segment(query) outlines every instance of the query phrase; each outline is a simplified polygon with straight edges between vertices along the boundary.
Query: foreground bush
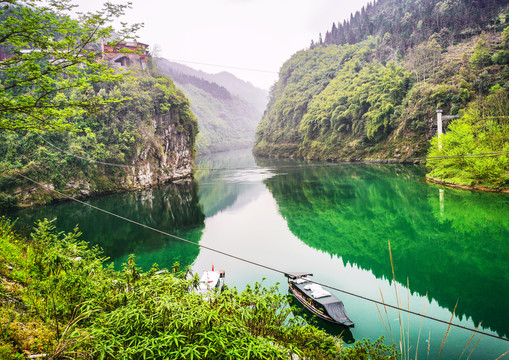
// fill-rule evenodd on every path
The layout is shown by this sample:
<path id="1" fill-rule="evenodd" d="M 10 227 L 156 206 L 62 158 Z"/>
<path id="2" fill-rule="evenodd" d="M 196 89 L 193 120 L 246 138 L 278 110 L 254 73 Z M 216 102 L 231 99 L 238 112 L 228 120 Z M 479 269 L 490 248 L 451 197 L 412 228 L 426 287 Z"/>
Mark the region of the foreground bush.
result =
<path id="1" fill-rule="evenodd" d="M 157 266 L 145 273 L 141 272 L 131 257 L 121 272 L 113 271 L 111 267 L 106 267 L 98 249 L 87 247 L 86 243 L 78 240 L 80 234 L 77 229 L 70 234 L 57 233 L 51 221 L 39 221 L 28 239 L 14 233 L 12 222 L 3 217 L 0 221 L 0 358 L 23 358 L 27 354 L 46 354 L 49 359 L 108 359 L 290 359 L 294 356 L 309 359 L 351 359 L 366 354 L 371 359 L 394 359 L 394 351 L 378 342 L 373 345 L 368 342 L 359 343 L 348 349 L 344 348 L 341 341 L 306 323 L 299 317 L 293 317 L 285 296 L 280 294 L 275 287 L 267 289 L 258 284 L 241 292 L 233 288 L 205 299 L 191 291 L 193 280 L 187 280 L 182 272 L 157 272 Z"/>

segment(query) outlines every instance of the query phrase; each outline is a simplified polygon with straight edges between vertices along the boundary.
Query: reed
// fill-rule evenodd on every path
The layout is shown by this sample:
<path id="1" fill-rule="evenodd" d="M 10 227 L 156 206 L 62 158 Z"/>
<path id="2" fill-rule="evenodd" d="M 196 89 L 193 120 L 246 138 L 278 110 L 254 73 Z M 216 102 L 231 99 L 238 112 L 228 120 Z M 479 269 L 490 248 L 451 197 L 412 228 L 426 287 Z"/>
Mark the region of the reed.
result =
<path id="1" fill-rule="evenodd" d="M 401 309 L 401 297 L 398 291 L 397 287 L 397 283 L 395 277 L 395 273 L 393 260 L 390 242 L 390 240 L 389 239 L 388 244 L 391 267 L 392 271 L 394 288 L 395 289 L 396 301 L 398 309 Z M 406 348 L 404 332 L 404 326 L 402 321 L 402 317 L 401 310 L 398 310 L 398 317 L 400 332 L 400 348 L 402 355 L 406 354 Z"/>
<path id="2" fill-rule="evenodd" d="M 406 324 L 407 328 L 405 331 L 405 324 L 401 317 L 402 306 L 401 293 L 398 288 L 395 276 L 395 270 L 390 241 L 388 241 L 388 245 L 394 288 L 398 310 L 398 318 L 400 334 L 399 346 L 402 360 L 411 360 L 410 353 L 411 348 L 410 341 L 410 314 L 407 312 L 407 320 Z M 386 332 L 394 345 L 396 343 L 390 322 L 386 304 L 381 288 L 379 288 L 382 302 L 385 314 L 385 319 L 378 305 L 376 306 Z M 442 354 L 449 334 L 459 301 L 458 299 L 452 312 L 446 332 L 436 355 L 434 359 L 441 359 Z M 424 317 L 421 317 L 415 352 L 415 360 L 418 359 L 419 346 L 423 324 Z M 473 335 L 466 344 L 464 349 L 459 358 L 461 359 L 481 326 L 482 321 L 476 329 Z M 427 359 L 429 359 L 431 346 L 431 330 L 428 336 L 426 354 Z M 410 291 L 409 280 L 407 277 L 407 308 L 410 312 Z M 466 359 L 469 360 L 480 341 L 482 337 L 482 334 Z M 424 316 L 428 299 L 428 293 L 426 293 L 422 314 Z M 497 360 L 509 354 L 509 350 L 501 355 Z"/>
<path id="3" fill-rule="evenodd" d="M 468 347 L 475 336 L 477 331 L 478 331 L 482 323 L 482 320 L 477 327 L 476 330 L 476 332 L 474 332 L 469 340 L 466 345 L 464 349 L 459 358 L 459 360 L 460 360 Z"/>
<path id="4" fill-rule="evenodd" d="M 428 339 L 427 354 L 427 360 L 429 357 L 430 350 L 431 336 L 431 332 L 430 330 Z"/>
<path id="5" fill-rule="evenodd" d="M 421 319 L 418 336 L 416 348 L 415 359 L 416 360 L 418 359 L 418 353 L 420 338 L 422 327 L 424 317 L 421 317 Z M 424 315 L 426 306 L 426 302 L 428 301 L 428 296 L 427 292 L 426 292 L 424 305 L 422 314 Z"/>
<path id="6" fill-rule="evenodd" d="M 481 339 L 484 336 L 482 335 L 481 335 L 473 348 L 470 353 L 467 359 L 467 360 L 470 359 L 471 356 L 475 350 L 475 349 L 479 343 Z"/>
<path id="7" fill-rule="evenodd" d="M 407 354 L 407 358 L 410 359 L 410 334 L 410 315 L 408 311 L 407 314 L 407 341 L 408 347 Z M 410 311 L 410 291 L 409 280 L 407 277 L 407 310 Z"/>
<path id="8" fill-rule="evenodd" d="M 502 354 L 502 355 L 495 359 L 496 360 L 498 360 L 509 354 L 509 350 L 507 350 L 507 351 Z"/>
<path id="9" fill-rule="evenodd" d="M 384 304 L 384 308 L 388 326 L 389 327 L 390 335 L 389 333 L 387 334 L 391 336 L 390 337 L 392 343 L 396 343 L 395 342 L 393 334 L 392 329 L 388 315 L 387 306 L 386 308 L 385 303 L 383 295 L 381 288 L 379 288 L 382 302 Z M 382 315 L 380 314 L 383 323 L 383 320 L 384 322 Z M 387 333 L 387 328 L 386 331 Z"/>
<path id="10" fill-rule="evenodd" d="M 456 303 L 450 319 L 446 333 L 442 342 L 438 353 L 436 358 L 440 359 L 443 349 L 444 346 L 450 330 L 451 324 L 454 318 L 455 312 L 459 301 L 458 299 Z"/>

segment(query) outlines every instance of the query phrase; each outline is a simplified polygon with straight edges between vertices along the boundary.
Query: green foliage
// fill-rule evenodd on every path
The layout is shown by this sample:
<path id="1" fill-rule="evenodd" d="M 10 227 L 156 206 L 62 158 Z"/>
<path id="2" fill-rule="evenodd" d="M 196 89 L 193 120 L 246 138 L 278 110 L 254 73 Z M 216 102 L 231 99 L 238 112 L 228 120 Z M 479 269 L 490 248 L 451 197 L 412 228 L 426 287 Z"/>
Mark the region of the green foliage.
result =
<path id="1" fill-rule="evenodd" d="M 474 48 L 474 52 L 470 59 L 470 63 L 474 68 L 479 69 L 483 68 L 491 64 L 491 53 L 492 51 L 484 39 L 481 37 L 476 44 Z"/>
<path id="2" fill-rule="evenodd" d="M 134 257 L 130 257 L 121 274 L 103 266 L 104 260 L 97 249 L 89 249 L 79 239 L 77 230 L 69 234 L 57 233 L 51 221 L 40 221 L 34 229 L 30 241 L 25 241 L 12 231 L 12 223 L 3 217 L 0 222 L 0 275 L 4 282 L 11 284 L 9 289 L 2 289 L 0 317 L 0 354 L 7 358 L 17 358 L 23 353 L 47 353 L 53 358 L 70 358 L 137 359 L 143 358 L 246 359 L 289 359 L 293 353 L 302 358 L 315 358 L 326 359 L 349 358 L 340 341 L 307 324 L 300 318 L 291 316 L 286 297 L 278 292 L 276 287 L 268 289 L 258 284 L 239 293 L 235 288 L 213 294 L 207 299 L 191 291 L 192 281 L 183 279 L 184 274 L 156 273 L 157 267 L 144 274 L 136 265 Z M 14 298 L 14 306 L 5 306 L 6 302 Z M 366 342 L 366 350 L 372 347 Z"/>
<path id="3" fill-rule="evenodd" d="M 69 15 L 74 7 L 70 0 L 52 0 L 45 2 L 38 0 L 21 0 L 1 8 L 0 47 L 6 58 L 0 62 L 0 79 L 1 83 L 0 100 L 0 129 L 15 130 L 62 131 L 76 128 L 71 118 L 91 112 L 98 107 L 119 100 L 115 98 L 105 98 L 88 93 L 88 89 L 95 84 L 108 81 L 116 81 L 124 77 L 116 72 L 105 63 L 97 60 L 101 54 L 100 40 L 113 36 L 114 29 L 108 24 L 114 19 L 123 15 L 127 5 L 108 5 L 98 12 L 83 14 L 77 19 L 72 19 Z M 119 39 L 131 36 L 141 26 L 136 24 L 131 27 L 124 26 L 117 34 Z M 75 93 L 82 94 L 79 98 L 74 97 Z"/>
<path id="4" fill-rule="evenodd" d="M 496 188 L 509 187 L 509 157 L 507 153 L 494 156 L 482 156 L 472 157 L 463 155 L 468 154 L 477 154 L 499 152 L 509 152 L 509 99 L 507 90 L 500 87 L 494 87 L 492 93 L 486 99 L 482 98 L 471 104 L 462 118 L 453 122 L 449 127 L 449 131 L 439 139 L 432 139 L 429 157 L 453 156 L 449 158 L 437 159 L 430 159 L 427 165 L 430 171 L 429 176 L 433 178 L 461 185 L 473 185 L 478 184 Z"/>
<path id="5" fill-rule="evenodd" d="M 409 75 L 401 68 L 392 63 L 385 67 L 376 62 L 366 66 L 357 72 L 351 70 L 352 58 L 324 91 L 311 102 L 301 124 L 300 130 L 306 140 L 320 138 L 319 134 L 325 134 L 325 140 L 328 136 L 342 133 L 357 135 L 368 140 L 375 140 L 381 136 L 388 134 L 393 129 L 394 114 L 400 111 L 398 105 L 406 94 L 409 84 Z"/>
<path id="6" fill-rule="evenodd" d="M 349 158 L 366 152 L 369 147 L 375 147 L 384 142 L 388 136 L 398 127 L 403 110 L 402 104 L 412 84 L 410 73 L 398 64 L 391 62 L 384 66 L 376 60 L 376 41 L 370 38 L 364 42 L 354 45 L 318 47 L 314 49 L 298 53 L 283 66 L 280 78 L 272 91 L 269 107 L 257 131 L 257 143 L 255 149 L 258 154 L 292 156 L 325 159 Z"/>
<path id="7" fill-rule="evenodd" d="M 329 84 L 337 75 L 341 69 L 344 73 L 358 66 L 357 62 L 364 64 L 371 57 L 374 44 L 372 40 L 364 44 L 353 46 L 338 46 L 318 47 L 311 50 L 298 52 L 282 66 L 279 80 L 274 86 L 271 92 L 268 108 L 257 130 L 255 151 L 264 154 L 278 153 L 286 154 L 291 153 L 295 156 L 302 140 L 302 135 L 299 130 L 303 119 L 313 99 L 325 90 Z M 311 132 L 315 130 L 312 123 L 309 127 Z"/>
<path id="8" fill-rule="evenodd" d="M 502 33 L 502 36 L 503 40 L 501 45 L 501 49 L 498 50 L 492 57 L 492 59 L 493 63 L 501 65 L 509 65 L 509 26 L 507 27 L 506 27 Z"/>
<path id="9" fill-rule="evenodd" d="M 365 339 L 361 341 L 356 342 L 353 346 L 346 348 L 342 356 L 346 359 L 350 358 L 354 359 L 363 360 L 386 360 L 397 359 L 397 354 L 395 349 L 395 345 L 388 346 L 383 343 L 383 338 L 381 338 L 372 343 Z"/>
<path id="10" fill-rule="evenodd" d="M 340 347 L 331 337 L 294 319 L 286 326 L 285 322 L 291 310 L 286 306 L 285 296 L 279 294 L 276 289 L 264 289 L 258 284 L 239 294 L 235 289 L 213 296 L 206 302 L 197 294 L 189 293 L 189 282 L 177 280 L 174 276 L 155 276 L 140 278 L 134 290 L 128 294 L 125 306 L 120 307 L 113 311 L 101 313 L 91 328 L 82 334 L 94 357 L 117 358 L 195 358 L 199 359 L 274 358 L 286 358 L 292 352 L 317 358 L 330 358 L 339 352 Z"/>
<path id="11" fill-rule="evenodd" d="M 15 196 L 3 193 L 0 193 L 0 207 L 3 208 L 8 209 L 17 207 L 18 201 L 18 200 Z"/>
<path id="12" fill-rule="evenodd" d="M 40 135 L 32 132 L 0 132 L 0 168 L 2 172 L 0 179 L 0 198 L 6 205 L 15 206 L 20 195 L 14 196 L 15 189 L 26 185 L 16 175 L 19 171 L 32 178 L 78 196 L 83 194 L 125 188 L 128 174 L 126 168 L 99 165 L 87 160 L 124 165 L 135 164 L 142 156 L 144 161 L 156 163 L 158 167 L 153 172 L 162 172 L 160 161 L 165 156 L 171 156 L 171 153 L 164 154 L 163 147 L 165 137 L 181 135 L 192 150 L 198 129 L 196 119 L 192 113 L 188 101 L 181 91 L 177 89 L 171 79 L 164 77 L 153 77 L 143 72 L 139 72 L 121 81 L 96 85 L 86 91 L 90 95 L 107 99 L 124 99 L 124 102 L 113 102 L 106 105 L 98 112 L 91 115 L 74 117 L 74 122 L 81 130 L 76 132 L 62 133 L 47 132 Z M 30 200 L 36 203 L 44 203 L 51 200 L 51 195 L 37 199 L 35 194 Z M 73 92 L 73 96 L 80 101 L 83 95 Z M 82 179 L 89 179 L 86 183 Z"/>

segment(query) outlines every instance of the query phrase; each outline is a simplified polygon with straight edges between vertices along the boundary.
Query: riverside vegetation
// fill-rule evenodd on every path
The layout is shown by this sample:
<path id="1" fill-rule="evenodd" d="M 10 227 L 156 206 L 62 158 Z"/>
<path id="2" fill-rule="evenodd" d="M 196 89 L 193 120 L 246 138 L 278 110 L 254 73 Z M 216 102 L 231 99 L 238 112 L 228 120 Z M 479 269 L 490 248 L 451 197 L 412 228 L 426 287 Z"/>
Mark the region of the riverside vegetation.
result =
<path id="1" fill-rule="evenodd" d="M 330 359 L 390 359 L 398 357 L 393 347 L 387 347 L 379 340 L 372 343 L 363 340 L 350 347 L 343 347 L 341 341 L 306 323 L 299 317 L 292 317 L 286 297 L 273 288 L 267 289 L 258 284 L 241 292 L 233 288 L 213 295 L 207 300 L 190 290 L 198 280 L 197 276 L 186 281 L 186 271 L 181 271 L 176 263 L 171 272 L 157 274 L 157 265 L 147 272 L 143 272 L 137 267 L 133 255 L 123 267 L 123 271 L 114 271 L 112 266 L 105 266 L 105 260 L 98 248 L 88 248 L 86 242 L 79 239 L 79 230 L 66 234 L 56 232 L 52 222 L 47 220 L 39 221 L 27 237 L 13 231 L 13 223 L 2 216 L 0 222 L 0 358 L 23 359 L 26 354 L 43 354 L 52 359 L 74 358 L 87 359 L 136 359 L 147 358 L 170 359 L 291 359 L 293 354 L 303 358 Z"/>
<path id="2" fill-rule="evenodd" d="M 364 8 L 342 24 L 334 24 L 323 40 L 312 43 L 309 49 L 298 52 L 282 66 L 279 79 L 271 90 L 269 105 L 257 131 L 255 151 L 259 155 L 279 157 L 293 157 L 326 160 L 402 159 L 437 154 L 436 145 L 430 147 L 431 130 L 437 108 L 443 110 L 445 114 L 465 114 L 465 118 L 450 126 L 451 133 L 444 141 L 440 154 L 459 154 L 459 151 L 484 152 L 507 151 L 509 115 L 507 100 L 509 88 L 509 15 L 506 1 L 495 1 L 485 4 L 462 1 L 406 1 L 380 0 Z M 508 157 L 506 153 L 496 158 L 471 160 L 455 159 L 429 162 L 431 176 L 457 183 L 473 184 L 478 183 L 497 188 L 509 186 Z M 465 137 L 465 124 L 469 124 L 472 135 Z M 498 139 L 488 144 L 484 141 L 487 137 Z"/>
<path id="3" fill-rule="evenodd" d="M 188 101 L 169 78 L 161 76 L 153 76 L 140 71 L 121 81 L 113 83 L 98 84 L 88 91 L 99 97 L 122 99 L 126 100 L 105 105 L 94 114 L 76 116 L 72 119 L 78 130 L 71 132 L 55 132 L 39 134 L 25 131 L 12 132 L 0 131 L 0 173 L 0 204 L 4 206 L 15 206 L 19 203 L 41 204 L 51 201 L 56 195 L 40 189 L 31 192 L 32 183 L 17 177 L 20 173 L 74 197 L 135 187 L 140 185 L 138 178 L 141 165 L 151 168 L 153 181 L 157 183 L 159 179 L 171 178 L 177 168 L 186 168 L 189 173 L 197 129 L 196 119 L 190 110 Z M 104 166 L 95 162 L 104 162 L 122 165 L 132 165 L 132 167 Z M 86 161 L 91 158 L 94 162 Z"/>

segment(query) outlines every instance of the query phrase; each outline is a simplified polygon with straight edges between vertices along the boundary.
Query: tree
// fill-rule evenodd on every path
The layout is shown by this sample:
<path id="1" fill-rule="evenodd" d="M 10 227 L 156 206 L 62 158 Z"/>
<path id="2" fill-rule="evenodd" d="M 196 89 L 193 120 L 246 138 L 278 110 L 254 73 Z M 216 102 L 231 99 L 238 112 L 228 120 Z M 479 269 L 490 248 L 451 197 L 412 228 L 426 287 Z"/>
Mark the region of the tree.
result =
<path id="1" fill-rule="evenodd" d="M 417 81 L 425 81 L 431 77 L 433 77 L 439 66 L 441 61 L 440 55 L 442 50 L 439 44 L 435 38 L 431 37 L 429 41 L 423 42 L 417 46 L 411 49 L 407 57 L 407 62 L 408 66 L 414 73 Z"/>
<path id="2" fill-rule="evenodd" d="M 114 5 L 106 2 L 102 10 L 92 13 L 78 13 L 78 19 L 71 18 L 70 14 L 76 6 L 67 0 L 0 0 L 0 47 L 3 55 L 0 59 L 0 130 L 63 131 L 73 129 L 72 117 L 89 112 L 106 103 L 120 101 L 109 97 L 104 99 L 86 92 L 90 87 L 97 83 L 120 80 L 125 74 L 116 72 L 104 62 L 100 61 L 101 52 L 101 41 L 110 39 L 109 44 L 114 46 L 124 39 L 131 37 L 142 25 L 136 24 L 129 26 L 123 24 L 121 30 L 115 33 L 110 23 L 116 18 L 122 16 L 129 5 Z"/>
<path id="3" fill-rule="evenodd" d="M 476 69 L 481 69 L 487 66 L 491 65 L 492 50 L 489 44 L 481 37 L 476 44 L 474 48 L 474 52 L 470 59 L 471 66 Z"/>

